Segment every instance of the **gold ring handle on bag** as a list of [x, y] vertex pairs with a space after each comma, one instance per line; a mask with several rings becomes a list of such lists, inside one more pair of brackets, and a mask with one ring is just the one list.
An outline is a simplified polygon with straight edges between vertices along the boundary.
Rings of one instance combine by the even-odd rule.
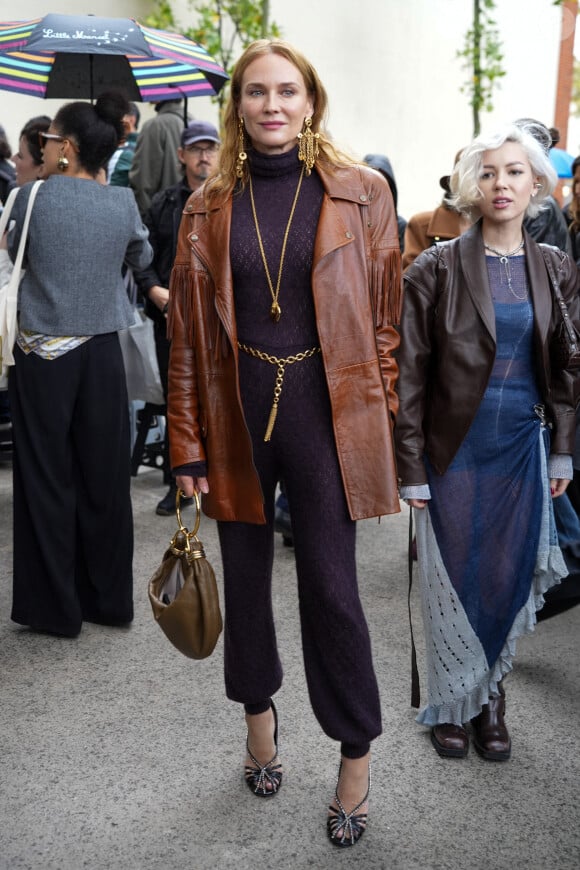
[[[196, 559], [205, 557], [203, 546], [197, 537], [197, 533], [200, 527], [201, 519], [201, 509], [199, 493], [195, 491], [193, 497], [195, 505], [196, 513], [193, 530], [190, 532], [183, 524], [181, 514], [181, 497], [186, 498], [185, 493], [178, 487], [176, 495], [176, 516], [178, 528], [173, 537], [170, 545], [173, 550], [186, 553], [188, 559]], [[192, 541], [194, 545], [192, 548]]]
[[199, 494], [196, 490], [193, 497], [195, 501], [196, 513], [196, 517], [193, 531], [190, 533], [186, 530], [182, 523], [181, 514], [181, 497], [187, 498], [182, 490], [178, 488], [176, 494], [176, 514], [179, 530], [184, 531], [191, 537], [195, 537], [199, 529], [201, 520], [201, 511]]

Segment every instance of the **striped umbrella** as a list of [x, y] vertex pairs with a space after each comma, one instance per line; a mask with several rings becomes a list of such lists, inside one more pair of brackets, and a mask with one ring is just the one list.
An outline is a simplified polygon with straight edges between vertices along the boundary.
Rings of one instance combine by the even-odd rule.
[[182, 35], [144, 26], [131, 19], [51, 14], [32, 20], [0, 23], [0, 89], [45, 98], [78, 99], [93, 99], [106, 90], [121, 90], [129, 100], [137, 102], [156, 102], [183, 97], [216, 95], [228, 79], [226, 72], [214, 61], [203, 47]]

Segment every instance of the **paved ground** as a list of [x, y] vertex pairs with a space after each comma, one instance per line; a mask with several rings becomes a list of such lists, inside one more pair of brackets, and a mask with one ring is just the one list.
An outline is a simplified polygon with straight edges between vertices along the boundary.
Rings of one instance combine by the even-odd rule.
[[[325, 814], [337, 770], [338, 750], [319, 730], [308, 705], [301, 657], [292, 551], [278, 542], [275, 573], [275, 602], [286, 681], [277, 698], [285, 779], [281, 793], [269, 802], [253, 798], [242, 781], [244, 726], [240, 711], [223, 697], [221, 640], [212, 659], [194, 663], [173, 650], [152, 620], [145, 587], [173, 530], [174, 520], [155, 517], [153, 508], [163, 493], [158, 470], [143, 470], [133, 482], [136, 536], [135, 573], [136, 620], [130, 629], [117, 630], [87, 625], [76, 641], [34, 635], [9, 621], [11, 569], [11, 469], [0, 467], [0, 870], [224, 870], [356, 867], [381, 870], [576, 870], [580, 865], [580, 703], [579, 608], [539, 625], [535, 636], [521, 640], [515, 669], [507, 684], [508, 714], [513, 740], [513, 759], [504, 765], [484, 762], [472, 751], [464, 761], [441, 760], [431, 748], [427, 732], [414, 724], [409, 702], [409, 641], [406, 611], [406, 515], [359, 523], [358, 546], [361, 586], [371, 630], [384, 711], [384, 734], [375, 744], [369, 829], [357, 848], [340, 852], [325, 839]], [[213, 565], [219, 565], [215, 526], [205, 519], [200, 534]]]

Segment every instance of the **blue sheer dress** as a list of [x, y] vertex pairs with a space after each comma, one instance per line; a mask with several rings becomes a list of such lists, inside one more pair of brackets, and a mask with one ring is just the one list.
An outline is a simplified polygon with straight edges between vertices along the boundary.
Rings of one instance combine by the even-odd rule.
[[428, 703], [417, 718], [422, 724], [463, 723], [477, 715], [490, 696], [497, 693], [497, 684], [511, 668], [517, 637], [534, 629], [536, 610], [543, 604], [543, 593], [568, 573], [557, 543], [547, 469], [549, 431], [542, 423], [541, 400], [535, 379], [533, 351], [533, 310], [528, 290], [525, 256], [510, 258], [511, 289], [508, 284], [506, 266], [497, 258], [485, 257], [495, 310], [497, 350], [493, 370], [479, 410], [450, 468], [441, 476], [426, 462], [431, 498], [425, 511], [415, 511], [423, 614], [425, 624]]

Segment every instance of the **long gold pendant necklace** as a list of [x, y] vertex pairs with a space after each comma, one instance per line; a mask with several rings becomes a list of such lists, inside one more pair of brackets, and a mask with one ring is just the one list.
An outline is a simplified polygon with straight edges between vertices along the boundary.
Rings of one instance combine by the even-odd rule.
[[249, 175], [249, 187], [251, 204], [258, 242], [272, 301], [270, 309], [270, 316], [274, 322], [279, 322], [282, 311], [278, 301], [286, 247], [290, 229], [298, 199], [300, 191], [305, 168], [303, 164], [284, 235], [276, 286], [274, 288], [265, 254], [263, 243], [259, 227], [253, 192], [251, 172]]

